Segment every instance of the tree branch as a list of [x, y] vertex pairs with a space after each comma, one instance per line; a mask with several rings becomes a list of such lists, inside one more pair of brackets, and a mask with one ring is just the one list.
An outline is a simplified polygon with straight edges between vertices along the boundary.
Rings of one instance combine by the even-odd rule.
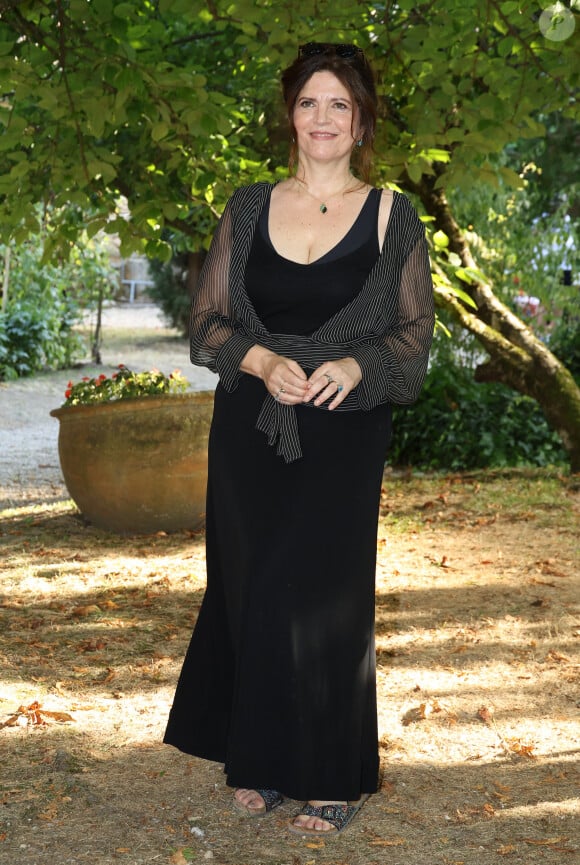
[[75, 105], [68, 78], [66, 66], [65, 14], [62, 4], [62, 0], [57, 0], [57, 10], [59, 38], [59, 63], [67, 97], [76, 132], [77, 140], [79, 148], [79, 154], [84, 175], [88, 183], [92, 180], [88, 167], [84, 144], [84, 137], [79, 123]]

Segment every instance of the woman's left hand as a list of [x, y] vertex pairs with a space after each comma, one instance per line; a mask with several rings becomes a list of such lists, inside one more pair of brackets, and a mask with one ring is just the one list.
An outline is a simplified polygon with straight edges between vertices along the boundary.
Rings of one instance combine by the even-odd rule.
[[307, 396], [303, 399], [306, 403], [312, 400], [317, 407], [330, 399], [327, 409], [331, 410], [337, 407], [358, 384], [362, 378], [362, 373], [358, 362], [353, 358], [348, 357], [342, 359], [326, 362], [313, 372], [308, 380], [308, 387]]

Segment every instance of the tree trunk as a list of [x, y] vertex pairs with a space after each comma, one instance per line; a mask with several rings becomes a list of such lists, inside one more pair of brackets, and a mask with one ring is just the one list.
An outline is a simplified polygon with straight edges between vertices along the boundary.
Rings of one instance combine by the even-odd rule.
[[[489, 358], [475, 369], [475, 380], [481, 382], [500, 382], [537, 401], [548, 423], [559, 435], [570, 460], [572, 472], [580, 472], [580, 389], [571, 374], [529, 327], [495, 296], [490, 285], [484, 282], [474, 282], [469, 286], [461, 285], [477, 304], [477, 312], [471, 312], [455, 296], [441, 288], [436, 289], [437, 304], [450, 310], [457, 321], [474, 335], [489, 354]], [[449, 239], [449, 249], [460, 257], [464, 268], [478, 268], [466, 239], [454, 218], [443, 190], [435, 188], [434, 178], [423, 178], [419, 184], [408, 182], [407, 187], [419, 196], [427, 213], [433, 217], [436, 228], [444, 232]]]
[[102, 331], [102, 318], [103, 296], [103, 290], [101, 286], [99, 289], [97, 305], [97, 316], [91, 352], [93, 361], [96, 365], [101, 365], [102, 361], [100, 347], [101, 347]]
[[8, 300], [9, 284], [10, 268], [11, 248], [9, 244], [7, 244], [5, 249], [4, 260], [4, 268], [2, 284], [2, 289], [1, 306], [0, 311], [5, 312], [7, 308]]

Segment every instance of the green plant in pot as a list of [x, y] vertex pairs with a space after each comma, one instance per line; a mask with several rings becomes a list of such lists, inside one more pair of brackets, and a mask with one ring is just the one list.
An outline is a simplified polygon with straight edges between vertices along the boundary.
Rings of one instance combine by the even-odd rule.
[[61, 468], [68, 491], [86, 521], [98, 527], [120, 534], [136, 534], [201, 528], [204, 520], [207, 477], [207, 444], [213, 406], [213, 391], [187, 391], [188, 383], [178, 370], [167, 376], [157, 370], [136, 373], [121, 364], [112, 376], [85, 377], [77, 383], [68, 382], [64, 405], [50, 413], [60, 421], [58, 446]]
[[175, 370], [168, 376], [156, 369], [138, 373], [134, 372], [121, 363], [116, 372], [109, 377], [103, 374], [93, 378], [87, 377], [76, 383], [69, 381], [65, 394], [64, 406], [91, 405], [118, 400], [185, 392], [189, 386], [187, 380], [179, 370]]

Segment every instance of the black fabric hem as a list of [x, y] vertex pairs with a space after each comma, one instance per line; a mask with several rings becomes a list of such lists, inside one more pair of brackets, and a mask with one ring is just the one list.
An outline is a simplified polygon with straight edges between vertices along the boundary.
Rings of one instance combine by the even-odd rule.
[[331, 801], [357, 801], [362, 795], [378, 793], [379, 785], [378, 771], [376, 782], [362, 781], [359, 789], [345, 787], [341, 789], [320, 787], [308, 789], [295, 787], [285, 788], [283, 784], [279, 785], [273, 777], [254, 783], [255, 779], [241, 778], [226, 773], [226, 785], [234, 789], [240, 788], [249, 789], [271, 789], [276, 790], [291, 800], [306, 802], [314, 800]]
[[192, 746], [173, 740], [166, 736], [162, 739], [162, 743], [174, 747], [181, 752], [185, 754], [219, 764], [223, 766], [225, 761], [223, 755], [209, 749], [197, 748], [192, 748]]

